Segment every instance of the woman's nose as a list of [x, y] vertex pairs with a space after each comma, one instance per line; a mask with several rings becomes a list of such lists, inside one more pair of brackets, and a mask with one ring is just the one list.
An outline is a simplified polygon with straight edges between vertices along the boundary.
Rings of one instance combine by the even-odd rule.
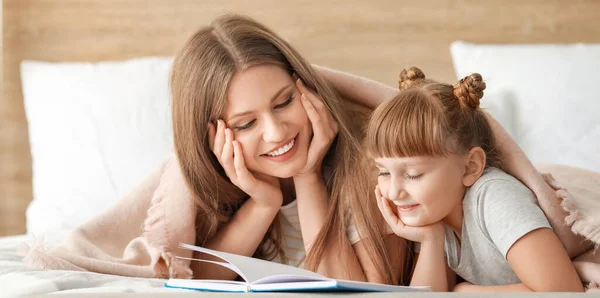
[[284, 123], [280, 120], [275, 117], [272, 117], [266, 121], [264, 128], [263, 138], [265, 142], [270, 143], [279, 143], [285, 141], [286, 133], [286, 128]]

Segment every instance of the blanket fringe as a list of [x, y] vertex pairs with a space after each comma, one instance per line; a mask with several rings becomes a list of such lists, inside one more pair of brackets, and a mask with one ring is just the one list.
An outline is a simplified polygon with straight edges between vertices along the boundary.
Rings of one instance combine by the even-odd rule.
[[600, 248], [600, 226], [591, 222], [589, 217], [583, 214], [575, 199], [573, 199], [567, 189], [560, 185], [550, 173], [541, 174], [544, 179], [553, 189], [561, 202], [561, 206], [568, 214], [565, 218], [565, 222], [571, 229], [574, 233], [583, 236], [594, 243], [595, 249]]

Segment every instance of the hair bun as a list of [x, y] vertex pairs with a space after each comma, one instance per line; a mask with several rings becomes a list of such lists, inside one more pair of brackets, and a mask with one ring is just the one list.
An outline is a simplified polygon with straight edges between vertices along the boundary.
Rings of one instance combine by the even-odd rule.
[[425, 80], [425, 74], [418, 68], [413, 66], [407, 70], [405, 69], [401, 71], [399, 78], [399, 88], [400, 90], [404, 90], [417, 85], [421, 83], [421, 82]]
[[461, 105], [465, 105], [473, 109], [477, 109], [480, 105], [480, 101], [483, 96], [486, 85], [479, 73], [474, 73], [470, 75], [465, 77], [458, 82], [454, 86], [453, 92], [455, 96], [459, 101]]

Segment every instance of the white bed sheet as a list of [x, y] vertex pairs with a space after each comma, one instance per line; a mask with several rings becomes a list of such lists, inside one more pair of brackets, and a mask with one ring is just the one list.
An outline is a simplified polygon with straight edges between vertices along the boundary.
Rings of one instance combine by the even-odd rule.
[[88, 272], [56, 270], [40, 270], [27, 268], [22, 261], [22, 257], [18, 252], [18, 248], [25, 243], [31, 243], [31, 239], [24, 235], [0, 237], [0, 298], [21, 297], [36, 294], [65, 293], [152, 293], [165, 292], [171, 293], [180, 292], [191, 292], [184, 290], [164, 288], [165, 280], [157, 279], [134, 278]]
[[[122, 297], [143, 298], [154, 297], [184, 298], [197, 297], [217, 297], [222, 298], [251, 296], [255, 298], [264, 297], [315, 298], [325, 298], [339, 295], [328, 293], [250, 293], [246, 294], [234, 293], [222, 293], [200, 292], [177, 289], [164, 288], [164, 280], [156, 279], [133, 278], [88, 272], [73, 271], [39, 270], [27, 268], [22, 261], [22, 257], [16, 252], [20, 245], [32, 241], [27, 236], [22, 236], [0, 237], [0, 298], [7, 298], [50, 294], [54, 297], [72, 297], [78, 297], [83, 293], [87, 297], [101, 297], [105, 298]], [[358, 298], [369, 297], [392, 298], [424, 298], [435, 297], [439, 298], [468, 296], [456, 293], [353, 293], [351, 297]], [[573, 293], [538, 293], [534, 297], [572, 297]], [[485, 297], [505, 297], [504, 293], [492, 293]], [[523, 293], [516, 293], [511, 296], [517, 298], [531, 297]], [[468, 297], [477, 297], [477, 295]]]

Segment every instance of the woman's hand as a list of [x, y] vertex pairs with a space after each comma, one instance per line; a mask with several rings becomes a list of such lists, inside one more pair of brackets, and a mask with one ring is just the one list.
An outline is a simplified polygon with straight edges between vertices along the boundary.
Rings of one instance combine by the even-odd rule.
[[299, 78], [296, 82], [297, 87], [301, 94], [301, 102], [307, 114], [312, 126], [313, 136], [310, 143], [306, 165], [295, 177], [308, 175], [316, 173], [320, 175], [321, 166], [324, 157], [333, 141], [337, 135], [339, 130], [338, 124], [319, 96], [307, 88]]
[[389, 200], [383, 196], [378, 186], [376, 186], [375, 192], [379, 209], [388, 224], [396, 235], [408, 240], [421, 243], [429, 241], [434, 241], [439, 240], [443, 241], [444, 233], [441, 223], [436, 223], [421, 227], [416, 227], [405, 225], [399, 217], [394, 212], [390, 206]]
[[227, 128], [223, 120], [218, 120], [216, 130], [212, 123], [209, 124], [209, 145], [231, 182], [243, 191], [250, 196], [250, 198], [256, 200], [259, 205], [278, 208], [282, 206], [283, 198], [278, 179], [274, 177], [256, 177], [249, 171], [245, 165], [241, 144], [234, 140], [234, 136], [232, 130]]

